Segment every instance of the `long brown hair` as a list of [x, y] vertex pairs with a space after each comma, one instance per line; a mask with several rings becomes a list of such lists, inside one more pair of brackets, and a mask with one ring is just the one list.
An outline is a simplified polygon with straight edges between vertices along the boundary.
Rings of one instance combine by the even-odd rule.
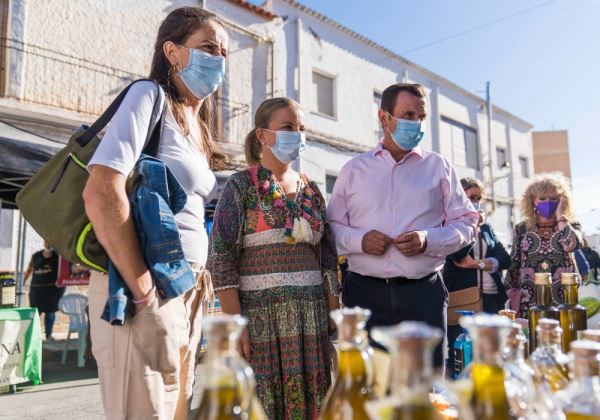
[[[159, 28], [156, 40], [149, 78], [154, 80], [163, 87], [175, 118], [187, 137], [189, 133], [189, 128], [183, 113], [185, 100], [172, 81], [175, 76], [172, 68], [163, 51], [164, 42], [170, 41], [182, 46], [192, 34], [206, 26], [210, 22], [215, 22], [222, 26], [217, 17], [211, 13], [198, 7], [182, 7], [174, 10], [164, 19]], [[198, 120], [201, 132], [201, 142], [211, 169], [216, 170], [230, 169], [228, 157], [222, 152], [216, 143], [216, 128], [214, 110], [215, 98], [211, 95], [204, 99], [198, 114]]]
[[245, 139], [245, 155], [248, 166], [252, 166], [260, 163], [262, 154], [262, 146], [256, 134], [257, 128], [267, 128], [270, 122], [273, 113], [279, 109], [294, 106], [298, 109], [302, 109], [299, 103], [292, 99], [287, 97], [278, 97], [265, 100], [259, 106], [256, 112], [254, 120], [254, 127], [248, 134]]

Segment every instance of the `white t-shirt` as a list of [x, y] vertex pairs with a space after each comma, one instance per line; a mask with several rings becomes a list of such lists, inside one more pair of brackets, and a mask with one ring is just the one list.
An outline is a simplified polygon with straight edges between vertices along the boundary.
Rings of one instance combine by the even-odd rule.
[[[210, 169], [206, 156], [192, 140], [188, 140], [177, 123], [168, 105], [157, 157], [167, 165], [181, 184], [187, 195], [187, 204], [175, 217], [180, 234], [184, 254], [189, 261], [202, 264], [206, 263], [208, 247], [208, 238], [205, 230], [204, 221], [205, 204], [215, 198], [217, 190], [216, 177]], [[130, 173], [142, 152], [155, 99], [158, 92], [155, 84], [151, 82], [138, 82], [131, 87], [113, 118], [88, 166], [101, 165], [114, 169], [126, 176]], [[160, 93], [160, 107], [164, 105], [165, 95], [161, 88]]]

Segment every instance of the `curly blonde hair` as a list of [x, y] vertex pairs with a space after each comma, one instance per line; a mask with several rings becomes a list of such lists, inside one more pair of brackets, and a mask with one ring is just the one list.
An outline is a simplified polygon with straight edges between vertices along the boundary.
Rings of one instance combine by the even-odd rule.
[[535, 197], [557, 195], [564, 198], [564, 216], [570, 222], [574, 221], [571, 210], [571, 188], [569, 179], [565, 177], [562, 173], [557, 172], [539, 173], [535, 178], [533, 182], [528, 186], [523, 194], [521, 201], [521, 212], [528, 228], [532, 228], [536, 226], [537, 215], [534, 202]]

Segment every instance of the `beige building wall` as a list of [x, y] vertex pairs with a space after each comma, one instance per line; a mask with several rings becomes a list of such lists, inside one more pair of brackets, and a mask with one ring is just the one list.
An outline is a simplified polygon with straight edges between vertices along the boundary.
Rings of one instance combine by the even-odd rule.
[[569, 153], [568, 134], [567, 130], [558, 130], [554, 131], [546, 131], [532, 132], [533, 147], [534, 155], [534, 170], [536, 174], [542, 172], [557, 171], [561, 172], [566, 176], [571, 178], [570, 161]]

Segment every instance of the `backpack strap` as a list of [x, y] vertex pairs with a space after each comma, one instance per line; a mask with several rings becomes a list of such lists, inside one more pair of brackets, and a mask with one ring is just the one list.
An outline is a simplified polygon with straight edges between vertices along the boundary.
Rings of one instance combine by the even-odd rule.
[[[167, 103], [166, 97], [163, 104], [162, 110], [160, 106], [160, 98], [161, 94], [160, 87], [156, 81], [149, 79], [139, 79], [128, 85], [113, 101], [106, 109], [100, 117], [89, 127], [85, 131], [76, 141], [82, 147], [86, 145], [105, 128], [112, 119], [120, 106], [131, 87], [136, 83], [144, 81], [149, 81], [155, 84], [157, 89], [158, 94], [153, 106], [145, 141], [145, 146], [142, 153], [148, 154], [153, 157], [157, 157], [160, 139]], [[158, 118], [160, 112], [160, 121], [156, 121]]]

